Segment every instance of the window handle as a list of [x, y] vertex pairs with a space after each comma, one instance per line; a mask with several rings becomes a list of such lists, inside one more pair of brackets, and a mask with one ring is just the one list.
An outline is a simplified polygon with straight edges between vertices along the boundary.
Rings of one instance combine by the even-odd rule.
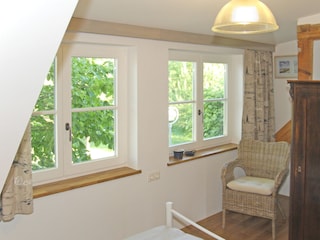
[[69, 131], [69, 140], [71, 143], [72, 139], [72, 132], [71, 128], [70, 123], [66, 123], [65, 126], [65, 130], [68, 131]]
[[203, 125], [203, 113], [201, 109], [198, 109], [198, 116], [202, 116], [202, 119], [201, 120]]

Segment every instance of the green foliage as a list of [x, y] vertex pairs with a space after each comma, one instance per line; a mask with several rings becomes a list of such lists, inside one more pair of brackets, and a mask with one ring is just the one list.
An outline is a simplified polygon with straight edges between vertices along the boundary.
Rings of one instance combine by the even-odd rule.
[[[114, 150], [114, 110], [98, 109], [96, 107], [114, 106], [114, 70], [115, 64], [114, 59], [88, 58], [82, 57], [74, 57], [72, 60], [72, 109], [74, 109], [72, 113], [72, 161], [75, 163], [92, 160], [88, 149], [92, 146], [99, 147]], [[56, 163], [56, 151], [55, 136], [56, 136], [55, 125], [55, 64], [53, 64], [48, 74], [41, 92], [35, 107], [33, 116], [31, 120], [32, 130], [33, 170], [45, 169], [55, 167]], [[66, 126], [59, 126], [64, 128]]]
[[[114, 59], [96, 59], [80, 57], [74, 57], [72, 60], [72, 108], [85, 108], [105, 106], [109, 106], [114, 105]], [[96, 110], [95, 111], [91, 111], [72, 114], [72, 130], [73, 134], [72, 147], [72, 158], [74, 163], [79, 162], [91, 160], [91, 157], [87, 148], [88, 141], [95, 146], [104, 145], [111, 149], [114, 149], [114, 111]]]
[[212, 138], [224, 135], [224, 120], [225, 100], [224, 102], [225, 94], [225, 74], [226, 68], [225, 64], [215, 63], [204, 63], [203, 68], [204, 68], [203, 79], [204, 110], [203, 113], [203, 138], [206, 139]]
[[37, 102], [34, 109], [34, 112], [44, 111], [44, 113], [39, 115], [33, 115], [31, 118], [31, 125], [32, 133], [31, 131], [32, 145], [32, 169], [37, 170], [55, 167], [55, 156], [54, 123], [54, 116], [52, 112], [54, 109], [55, 101], [54, 96], [55, 86], [54, 82], [55, 76], [55, 63], [50, 68], [49, 72], [45, 81]]
[[32, 169], [37, 170], [55, 167], [55, 159], [54, 132], [53, 115], [42, 115], [38, 116], [34, 116], [31, 118], [32, 136]]
[[203, 127], [203, 138], [206, 139], [213, 138], [218, 136], [222, 136], [224, 132], [224, 102], [222, 101], [216, 101], [218, 102], [213, 102], [205, 103], [204, 106]]
[[106, 59], [78, 57], [73, 57], [72, 60], [72, 108], [96, 107], [101, 106], [109, 106], [114, 105], [114, 59]]
[[170, 106], [178, 108], [179, 113], [179, 117], [178, 121], [173, 124], [171, 130], [171, 144], [174, 145], [193, 141], [193, 126], [192, 122], [193, 116], [192, 114], [193, 110], [193, 105], [191, 102], [193, 101], [193, 79], [194, 75], [195, 67], [194, 63], [190, 62], [174, 61], [169, 61], [169, 103], [176, 102], [189, 101], [190, 103], [178, 104], [171, 104]]
[[[170, 144], [173, 145], [188, 143], [193, 141], [193, 127], [194, 115], [193, 117], [195, 99], [193, 91], [194, 87], [193, 79], [195, 78], [196, 66], [194, 62], [173, 61], [169, 61], [169, 105], [172, 107], [176, 107], [179, 111], [179, 119], [169, 127], [171, 132]], [[224, 115], [225, 81], [226, 65], [218, 63], [203, 63], [203, 110], [201, 109], [203, 113], [203, 138], [206, 139], [212, 138], [223, 135], [224, 131]]]

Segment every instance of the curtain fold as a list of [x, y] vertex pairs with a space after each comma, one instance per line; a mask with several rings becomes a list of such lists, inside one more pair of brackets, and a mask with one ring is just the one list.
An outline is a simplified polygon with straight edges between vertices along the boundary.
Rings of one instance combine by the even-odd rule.
[[33, 211], [33, 201], [32, 178], [32, 166], [31, 143], [31, 127], [29, 123], [22, 139], [9, 173], [3, 189], [0, 196], [0, 221], [11, 221], [16, 214], [31, 214]]
[[242, 124], [242, 139], [251, 139], [263, 141], [274, 141], [275, 124], [274, 103], [273, 74], [273, 63], [272, 52], [255, 50], [245, 50], [244, 59], [244, 68], [245, 72], [244, 81], [244, 102]]

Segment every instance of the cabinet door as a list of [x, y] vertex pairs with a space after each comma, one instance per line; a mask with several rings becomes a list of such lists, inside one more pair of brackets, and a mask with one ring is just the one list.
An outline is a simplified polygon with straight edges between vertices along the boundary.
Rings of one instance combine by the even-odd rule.
[[306, 133], [305, 130], [307, 126], [305, 119], [306, 117], [307, 103], [306, 99], [299, 90], [299, 88], [294, 84], [294, 92], [293, 101], [294, 99], [292, 126], [293, 126], [292, 133], [291, 158], [290, 191], [290, 211], [289, 234], [289, 240], [303, 240], [303, 210], [304, 186], [304, 162], [305, 164], [304, 158]]
[[292, 150], [291, 174], [290, 207], [290, 215], [289, 240], [316, 240], [320, 239], [320, 150], [320, 89], [317, 84], [307, 84], [307, 86], [299, 85], [294, 88], [294, 102]]
[[306, 119], [307, 121], [305, 150], [305, 179], [304, 204], [303, 208], [304, 216], [303, 215], [304, 223], [304, 229], [303, 233], [304, 239], [313, 240], [320, 239], [320, 93], [318, 92], [319, 95], [313, 95], [308, 97], [307, 102]]

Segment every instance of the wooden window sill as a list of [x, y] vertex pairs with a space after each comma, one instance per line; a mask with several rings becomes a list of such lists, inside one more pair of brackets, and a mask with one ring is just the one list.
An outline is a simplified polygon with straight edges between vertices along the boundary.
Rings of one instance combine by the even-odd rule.
[[184, 155], [182, 159], [176, 159], [172, 156], [173, 157], [169, 157], [169, 162], [166, 164], [169, 166], [184, 163], [195, 160], [199, 159], [213, 155], [218, 154], [225, 152], [230, 151], [237, 149], [238, 145], [237, 144], [229, 143], [230, 144], [226, 144], [210, 148], [203, 149], [199, 150], [196, 151], [194, 156], [186, 156]]
[[129, 176], [141, 173], [141, 170], [137, 170], [127, 167], [122, 167], [120, 168], [114, 169], [82, 176], [63, 180], [58, 181], [50, 183], [39, 185], [33, 187], [33, 198], [38, 198], [66, 191], [99, 183]]
[[[38, 198], [78, 188], [100, 183], [141, 173], [141, 170], [137, 170], [127, 167], [123, 167], [114, 169], [82, 176], [63, 180], [57, 181], [50, 183], [38, 185], [33, 187], [33, 198]], [[184, 163], [194, 160], [200, 159], [209, 156], [233, 150], [237, 149], [238, 144], [232, 144], [230, 143], [211, 148], [208, 148], [196, 151], [195, 155], [189, 157], [185, 156], [180, 160], [175, 159], [172, 157], [169, 158], [168, 166]]]

